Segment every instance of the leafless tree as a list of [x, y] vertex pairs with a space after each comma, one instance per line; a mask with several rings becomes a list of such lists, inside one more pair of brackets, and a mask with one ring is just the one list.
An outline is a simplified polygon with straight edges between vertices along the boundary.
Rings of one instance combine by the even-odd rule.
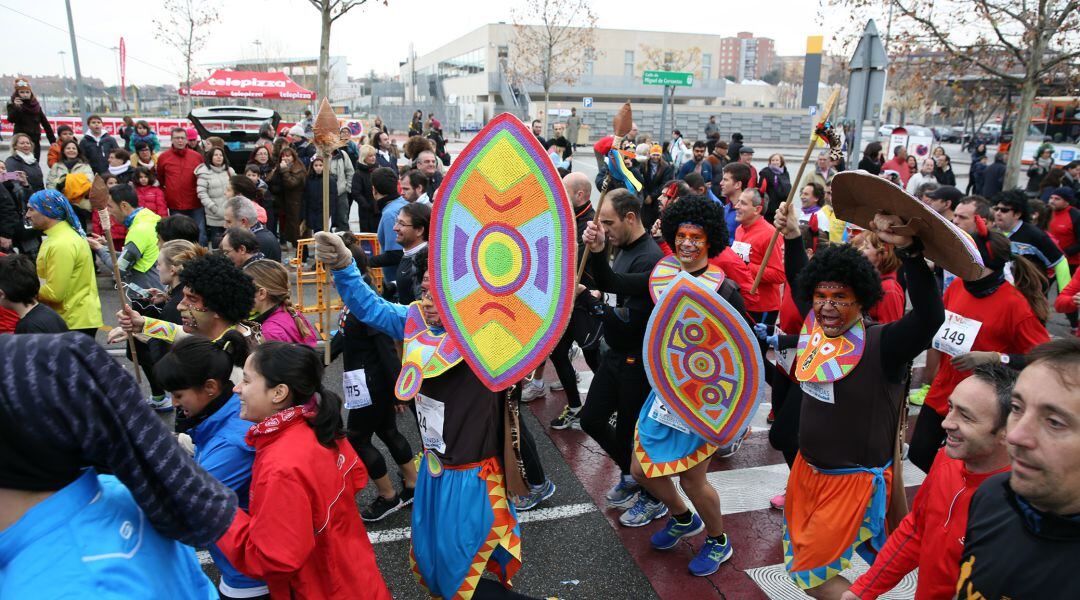
[[[330, 71], [329, 56], [331, 31], [333, 23], [346, 14], [349, 10], [367, 3], [367, 0], [308, 0], [316, 9], [320, 11], [321, 25], [320, 52], [319, 56], [317, 92], [320, 98], [329, 98], [329, 77]], [[388, 4], [387, 0], [383, 0], [383, 5]]]
[[153, 19], [156, 38], [179, 52], [182, 58], [184, 70], [182, 74], [184, 78], [183, 84], [188, 93], [186, 97], [186, 107], [189, 112], [192, 105], [190, 89], [192, 83], [194, 56], [204, 48], [210, 34], [210, 26], [219, 21], [219, 17], [216, 5], [202, 0], [165, 0], [161, 11], [166, 15], [164, 19]]

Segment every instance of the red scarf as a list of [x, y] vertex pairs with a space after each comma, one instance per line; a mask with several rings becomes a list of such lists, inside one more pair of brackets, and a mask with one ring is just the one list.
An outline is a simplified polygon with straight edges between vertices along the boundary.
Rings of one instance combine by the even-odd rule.
[[314, 417], [316, 413], [315, 407], [306, 405], [293, 406], [279, 412], [252, 426], [246, 434], [245, 440], [248, 445], [255, 446], [255, 438], [273, 434], [297, 423], [302, 423], [308, 418]]

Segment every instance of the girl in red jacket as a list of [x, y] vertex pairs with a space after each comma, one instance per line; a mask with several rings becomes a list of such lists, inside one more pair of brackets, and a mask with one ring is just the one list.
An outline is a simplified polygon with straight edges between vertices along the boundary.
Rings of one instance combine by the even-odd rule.
[[240, 418], [256, 423], [247, 434], [247, 442], [257, 449], [252, 470], [249, 511], [238, 510], [230, 529], [218, 540], [217, 546], [241, 573], [266, 581], [272, 597], [301, 599], [348, 598], [387, 600], [391, 597], [376, 564], [373, 550], [353, 499], [367, 482], [367, 471], [342, 433], [341, 398], [322, 387], [323, 366], [319, 355], [308, 346], [270, 341], [258, 347], [245, 363], [242, 381], [236, 388], [241, 400]]
[[153, 171], [140, 165], [135, 170], [133, 181], [138, 198], [140, 207], [146, 208], [163, 218], [169, 216], [168, 208], [165, 201], [164, 193], [157, 183]]
[[890, 245], [884, 243], [874, 232], [864, 231], [852, 242], [863, 253], [875, 268], [880, 275], [884, 296], [868, 312], [875, 322], [885, 324], [899, 320], [904, 315], [905, 301], [905, 294], [897, 279], [897, 272], [902, 263]]

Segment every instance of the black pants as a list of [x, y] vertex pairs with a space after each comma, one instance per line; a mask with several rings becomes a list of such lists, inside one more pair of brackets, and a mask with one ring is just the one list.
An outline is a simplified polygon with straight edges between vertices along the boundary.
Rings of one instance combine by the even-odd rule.
[[801, 405], [803, 398], [801, 388], [797, 382], [793, 381], [773, 367], [772, 405], [774, 417], [774, 421], [769, 432], [769, 441], [771, 446], [783, 454], [786, 463], [791, 467], [798, 452], [798, 439]]
[[575, 410], [582, 406], [579, 390], [577, 388], [576, 372], [569, 357], [569, 352], [573, 343], [577, 342], [588, 365], [595, 372], [599, 365], [599, 322], [588, 315], [584, 308], [575, 306], [571, 316], [570, 323], [559, 342], [555, 347], [550, 358], [566, 394], [568, 405]]
[[206, 230], [209, 243], [214, 249], [220, 249], [221, 241], [225, 232], [225, 228], [223, 227], [207, 225]]
[[[629, 356], [607, 349], [602, 355], [589, 391], [588, 401], [579, 413], [582, 429], [600, 445], [617, 464], [624, 476], [630, 473], [634, 431], [639, 414], [650, 389], [640, 356]], [[610, 416], [617, 411], [616, 425], [613, 429], [609, 423]]]
[[521, 455], [525, 473], [525, 478], [527, 483], [532, 486], [538, 486], [542, 485], [546, 482], [547, 478], [542, 465], [534, 439], [526, 426], [524, 417], [520, 417], [519, 423], [521, 446]]
[[98, 328], [94, 327], [92, 328], [78, 329], [74, 331], [87, 335], [96, 340], [96, 336]]
[[331, 227], [338, 231], [350, 231], [349, 217], [349, 213], [351, 209], [351, 203], [347, 194], [341, 194], [331, 199]]
[[509, 590], [493, 579], [481, 578], [478, 582], [472, 597], [475, 600], [536, 600], [538, 599]]
[[941, 447], [946, 435], [941, 425], [945, 418], [929, 406], [924, 405], [921, 409], [917, 418], [909, 447], [908, 456], [915, 465], [926, 473], [930, 470], [937, 452]]
[[376, 435], [388, 448], [395, 463], [399, 465], [406, 464], [413, 459], [412, 449], [407, 439], [397, 430], [396, 424], [395, 397], [374, 399], [370, 406], [350, 410], [347, 421], [348, 439], [366, 467], [371, 479], [379, 479], [388, 473], [387, 465], [381, 453], [372, 443], [372, 436]]

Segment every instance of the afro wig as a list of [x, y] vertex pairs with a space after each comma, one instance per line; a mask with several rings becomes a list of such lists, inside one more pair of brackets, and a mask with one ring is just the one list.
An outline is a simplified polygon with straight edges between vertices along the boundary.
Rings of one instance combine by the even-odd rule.
[[663, 237], [670, 248], [674, 251], [676, 233], [680, 225], [688, 223], [702, 227], [709, 242], [707, 254], [709, 258], [716, 257], [728, 244], [728, 233], [725, 220], [719, 204], [702, 196], [690, 195], [669, 203], [661, 215], [661, 228]]
[[230, 323], [237, 323], [249, 316], [253, 307], [256, 288], [251, 278], [238, 269], [228, 258], [218, 255], [207, 255], [187, 262], [179, 276], [181, 284], [189, 288], [191, 292], [202, 297], [206, 307], [215, 312]]
[[435, 151], [435, 147], [432, 141], [419, 135], [408, 138], [403, 146], [403, 152], [406, 158], [412, 160], [416, 160], [423, 151]]
[[850, 285], [863, 310], [869, 310], [882, 298], [883, 292], [879, 275], [868, 259], [857, 249], [849, 245], [831, 245], [816, 253], [809, 263], [799, 274], [797, 280], [797, 292], [800, 300], [807, 303], [812, 300], [815, 288], [819, 283], [829, 281]]

